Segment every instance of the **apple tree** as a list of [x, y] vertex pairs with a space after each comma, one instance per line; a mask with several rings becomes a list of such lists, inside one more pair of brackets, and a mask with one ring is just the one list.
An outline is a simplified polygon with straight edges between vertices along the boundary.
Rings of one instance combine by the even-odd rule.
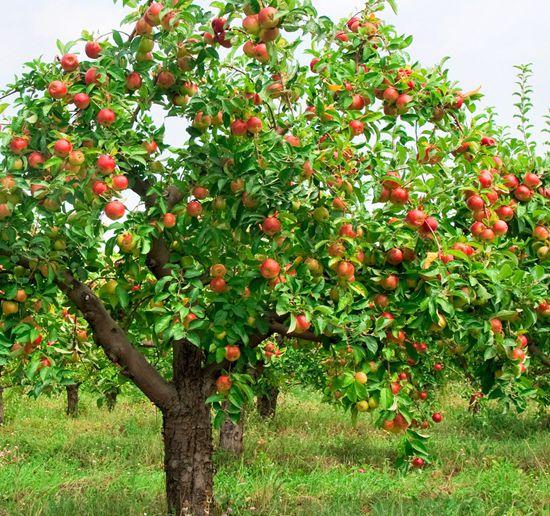
[[[70, 313], [86, 321], [90, 335], [112, 363], [162, 411], [167, 501], [172, 513], [208, 514], [213, 508], [212, 409], [216, 426], [227, 416], [237, 419], [245, 402], [253, 396], [251, 368], [264, 358], [258, 346], [273, 334], [315, 342], [337, 359], [327, 370], [327, 388], [352, 414], [376, 408], [376, 423], [393, 432], [406, 432], [407, 449], [418, 466], [427, 458], [424, 435], [410, 425], [415, 420], [441, 421], [440, 411], [429, 415], [416, 397], [420, 385], [437, 380], [443, 366], [438, 357], [458, 350], [476, 376], [491, 374], [503, 386], [515, 386], [530, 363], [521, 338], [547, 314], [536, 309], [547, 297], [548, 264], [521, 265], [521, 252], [533, 259], [530, 237], [508, 228], [548, 227], [548, 196], [538, 191], [546, 164], [539, 157], [523, 163], [504, 149], [491, 118], [484, 113], [472, 116], [478, 92], [463, 93], [449, 78], [442, 64], [429, 70], [411, 60], [404, 49], [412, 42], [377, 17], [384, 2], [371, 0], [359, 14], [340, 24], [318, 15], [310, 2], [282, 0], [268, 4], [238, 0], [213, 3], [214, 13], [189, 0], [154, 2], [124, 1], [132, 10], [124, 22], [132, 27], [97, 39], [85, 32], [81, 41], [59, 46], [60, 54], [54, 61], [34, 59], [3, 97], [12, 96], [10, 114], [1, 132], [0, 213], [0, 288], [2, 292], [1, 343], [12, 346], [42, 345], [56, 329], [59, 306], [70, 305]], [[181, 122], [176, 144], [165, 143], [165, 125], [171, 118]], [[507, 174], [520, 176], [523, 184], [511, 184]], [[509, 214], [510, 192], [516, 201]]]

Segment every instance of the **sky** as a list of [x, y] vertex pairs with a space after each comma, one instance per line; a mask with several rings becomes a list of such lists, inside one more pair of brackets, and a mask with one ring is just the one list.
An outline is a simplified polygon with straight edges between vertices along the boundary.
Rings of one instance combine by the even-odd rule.
[[[539, 130], [543, 127], [543, 117], [550, 105], [550, 29], [550, 0], [544, 0], [503, 0], [398, 0], [398, 15], [388, 12], [385, 19], [395, 25], [400, 33], [414, 35], [414, 41], [409, 51], [413, 59], [427, 65], [436, 64], [445, 56], [451, 57], [447, 64], [451, 71], [450, 77], [460, 82], [464, 92], [482, 85], [485, 106], [495, 106], [500, 116], [500, 122], [514, 127], [513, 109], [515, 82], [514, 64], [533, 63], [534, 108], [531, 119], [537, 130], [539, 141], [543, 141]], [[82, 29], [104, 33], [116, 27], [126, 12], [120, 2], [115, 6], [111, 0], [31, 0], [17, 3], [17, 8], [10, 9], [9, 15], [0, 17], [0, 32], [4, 43], [0, 49], [0, 89], [4, 87], [21, 69], [21, 64], [39, 55], [51, 58], [56, 54], [55, 39], [66, 41], [78, 38]], [[360, 10], [363, 2], [353, 0], [312, 0], [319, 12], [335, 19], [345, 17]]]

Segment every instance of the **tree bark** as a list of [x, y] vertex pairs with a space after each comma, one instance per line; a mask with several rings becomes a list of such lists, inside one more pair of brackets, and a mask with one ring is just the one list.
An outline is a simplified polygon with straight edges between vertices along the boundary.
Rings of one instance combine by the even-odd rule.
[[0, 426], [4, 424], [4, 405], [3, 394], [4, 388], [0, 386]]
[[237, 424], [233, 423], [228, 417], [224, 422], [220, 430], [219, 447], [223, 450], [240, 456], [243, 452], [244, 417], [244, 413], [241, 413], [241, 419]]
[[257, 410], [260, 416], [265, 419], [273, 417], [275, 414], [277, 405], [279, 390], [277, 387], [271, 387], [267, 394], [257, 395]]
[[207, 375], [202, 367], [202, 352], [197, 348], [186, 341], [176, 341], [174, 345], [173, 367], [174, 371], [174, 384], [178, 393], [178, 400], [167, 410], [163, 411], [163, 433], [165, 452], [166, 493], [170, 514], [202, 516], [212, 514], [214, 506], [213, 497], [213, 480], [214, 470], [212, 460], [213, 451], [211, 413], [210, 406], [206, 404], [206, 399], [213, 392], [214, 380], [211, 375]]
[[78, 413], [79, 393], [79, 388], [78, 384], [72, 384], [66, 386], [67, 397], [67, 401], [66, 414], [72, 417], [77, 417]]
[[110, 390], [106, 392], [105, 393], [106, 403], [108, 411], [111, 412], [113, 411], [116, 405], [118, 393], [118, 390]]

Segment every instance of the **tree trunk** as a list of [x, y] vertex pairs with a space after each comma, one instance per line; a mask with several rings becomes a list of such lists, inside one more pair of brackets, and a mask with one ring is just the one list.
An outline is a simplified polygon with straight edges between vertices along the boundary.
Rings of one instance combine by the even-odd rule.
[[105, 393], [106, 403], [109, 412], [113, 411], [116, 405], [117, 400], [118, 392], [117, 390], [110, 390]]
[[233, 453], [237, 455], [241, 455], [243, 451], [244, 416], [242, 412], [240, 421], [237, 424], [233, 423], [228, 417], [224, 422], [220, 430], [220, 436], [219, 445], [222, 450]]
[[178, 392], [178, 400], [169, 408], [163, 412], [163, 432], [165, 455], [166, 493], [170, 513], [179, 516], [185, 515], [202, 516], [212, 514], [214, 505], [213, 498], [213, 478], [214, 470], [212, 460], [213, 449], [210, 406], [206, 404], [206, 400], [213, 390], [214, 379], [206, 375], [201, 363], [201, 351], [188, 343], [177, 342], [174, 346], [174, 384]]
[[79, 394], [78, 390], [79, 388], [78, 384], [72, 384], [66, 386], [67, 398], [67, 405], [66, 412], [68, 416], [75, 417], [78, 415], [78, 410]]
[[275, 387], [271, 387], [267, 394], [259, 395], [257, 398], [257, 409], [260, 416], [265, 419], [270, 418], [274, 416], [276, 411], [279, 389]]
[[4, 423], [4, 408], [3, 391], [4, 391], [3, 387], [0, 386], [0, 425], [3, 425]]

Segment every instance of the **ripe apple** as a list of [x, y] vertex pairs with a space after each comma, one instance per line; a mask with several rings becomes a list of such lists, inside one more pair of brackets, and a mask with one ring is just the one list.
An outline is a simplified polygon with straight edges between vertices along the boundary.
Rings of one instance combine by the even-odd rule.
[[79, 150], [74, 150], [70, 152], [68, 157], [68, 161], [70, 165], [76, 167], [80, 167], [85, 161], [85, 156], [83, 152]]
[[232, 382], [229, 376], [225, 375], [220, 375], [217, 379], [215, 383], [217, 391], [220, 393], [226, 393], [230, 391], [232, 386]]
[[399, 281], [399, 278], [395, 275], [392, 274], [382, 279], [380, 282], [381, 287], [387, 290], [393, 290], [397, 289]]
[[65, 72], [71, 72], [76, 70], [79, 66], [79, 62], [77, 56], [74, 54], [67, 54], [63, 55], [60, 62], [61, 62], [61, 66]]
[[193, 200], [188, 203], [186, 208], [187, 214], [188, 214], [192, 217], [197, 217], [201, 214], [203, 209], [201, 204], [198, 200]]
[[496, 212], [500, 219], [506, 221], [510, 221], [514, 216], [514, 210], [511, 206], [507, 205], [503, 205], [496, 209]]
[[520, 347], [527, 347], [528, 343], [528, 340], [526, 336], [524, 335], [518, 335], [517, 340]]
[[298, 333], [302, 333], [306, 331], [310, 328], [311, 324], [307, 319], [305, 315], [301, 314], [296, 316], [296, 325], [295, 332]]
[[22, 154], [27, 148], [29, 144], [29, 139], [26, 137], [15, 137], [11, 139], [10, 144], [10, 149], [12, 153], [17, 154]]
[[241, 354], [240, 349], [238, 346], [234, 345], [229, 345], [225, 347], [225, 358], [230, 362], [234, 362], [240, 358]]
[[367, 103], [365, 99], [362, 95], [356, 94], [355, 93], [352, 97], [352, 101], [349, 107], [350, 110], [361, 110], [365, 107]]
[[244, 30], [248, 33], [252, 35], [259, 35], [260, 29], [259, 18], [257, 14], [253, 14], [246, 16], [243, 20], [242, 25]]
[[437, 412], [436, 412], [432, 414], [432, 419], [435, 423], [439, 423], [441, 422], [443, 418], [441, 413]]
[[78, 109], [83, 110], [87, 109], [89, 107], [90, 103], [90, 97], [85, 93], [76, 93], [73, 98], [73, 102]]
[[422, 458], [416, 457], [412, 459], [411, 464], [414, 468], [420, 469], [421, 468], [425, 465], [425, 461]]
[[351, 120], [349, 124], [351, 131], [354, 136], [361, 135], [364, 131], [364, 123], [358, 120]]
[[488, 188], [492, 185], [493, 181], [493, 174], [488, 170], [482, 170], [478, 175], [478, 180], [482, 188]]
[[51, 82], [48, 87], [48, 91], [51, 97], [55, 99], [61, 99], [66, 96], [68, 91], [67, 86], [63, 81], [56, 80]]
[[116, 119], [116, 115], [115, 114], [112, 110], [106, 108], [102, 108], [98, 113], [96, 119], [99, 125], [105, 126], [109, 126], [113, 124], [114, 123]]
[[487, 136], [483, 136], [480, 141], [481, 145], [484, 146], [491, 147], [495, 145], [496, 143], [495, 139]]
[[480, 239], [489, 242], [494, 240], [495, 236], [495, 234], [493, 230], [488, 228], [484, 228], [481, 232], [479, 236]]
[[505, 221], [501, 220], [498, 220], [493, 224], [492, 229], [495, 235], [502, 235], [506, 234], [508, 230], [508, 226]]
[[352, 224], [348, 223], [344, 223], [340, 228], [339, 233], [340, 236], [351, 238], [355, 238], [357, 237], [357, 233], [354, 229]]
[[350, 279], [354, 277], [355, 267], [351, 262], [346, 261], [342, 261], [337, 264], [336, 271], [337, 275], [341, 278]]
[[67, 140], [65, 139], [60, 139], [55, 142], [53, 149], [55, 155], [61, 157], [67, 157], [72, 150], [73, 148], [72, 144]]
[[224, 31], [227, 23], [227, 19], [225, 18], [221, 18], [217, 17], [219, 18], [214, 18], [211, 23], [212, 28], [215, 33], [220, 33]]
[[144, 19], [152, 26], [156, 26], [160, 24], [160, 14], [164, 7], [162, 3], [156, 2], [152, 2], [149, 6], [144, 15]]
[[398, 110], [398, 112], [402, 114], [406, 112], [408, 109], [408, 104], [410, 104], [413, 100], [413, 99], [410, 95], [406, 94], [401, 94], [397, 97], [396, 102], [396, 106]]
[[399, 92], [393, 87], [390, 86], [383, 91], [383, 96], [382, 94], [383, 100], [384, 100], [391, 104], [395, 103], [399, 96]]
[[269, 236], [273, 236], [281, 231], [281, 223], [276, 216], [269, 216], [271, 217], [266, 217], [261, 225], [261, 228], [264, 233]]
[[362, 371], [358, 371], [356, 372], [354, 377], [356, 382], [362, 384], [368, 383], [367, 382], [368, 378], [366, 374]]
[[270, 58], [267, 50], [267, 46], [263, 43], [260, 43], [254, 46], [254, 56], [259, 62], [264, 63], [264, 64], [269, 62]]
[[103, 181], [95, 180], [92, 186], [92, 190], [96, 195], [100, 196], [104, 194], [108, 189], [108, 186]]
[[518, 187], [519, 185], [519, 181], [515, 175], [513, 174], [507, 174], [502, 177], [505, 186], [510, 189], [512, 190]]
[[156, 78], [156, 84], [159, 88], [163, 90], [167, 90], [174, 86], [175, 82], [175, 77], [171, 72], [163, 70], [159, 72]]
[[225, 280], [223, 278], [219, 277], [214, 277], [210, 282], [210, 287], [212, 291], [218, 293], [222, 293], [226, 291], [227, 289], [227, 284]]
[[268, 6], [260, 10], [258, 14], [258, 21], [261, 28], [266, 29], [273, 28], [277, 26], [280, 20], [276, 19], [278, 12], [276, 8]]
[[534, 192], [528, 188], [529, 187], [524, 184], [520, 184], [514, 191], [514, 195], [517, 200], [526, 202], [530, 200], [533, 196]]
[[116, 162], [112, 155], [99, 155], [96, 164], [100, 172], [105, 175], [111, 173], [115, 170], [116, 166]]
[[220, 278], [224, 276], [227, 272], [227, 271], [226, 267], [222, 264], [215, 264], [210, 267], [210, 273], [211, 277], [216, 278]]
[[533, 173], [527, 172], [524, 177], [524, 181], [523, 181], [526, 186], [530, 188], [534, 188], [538, 187], [541, 183], [540, 179], [537, 175]]
[[262, 121], [257, 117], [252, 116], [248, 119], [246, 123], [247, 131], [251, 133], [252, 134], [259, 134], [262, 130]]
[[266, 279], [274, 279], [279, 275], [280, 271], [280, 266], [278, 262], [271, 258], [267, 258], [260, 266], [260, 274]]
[[142, 85], [142, 79], [140, 74], [134, 71], [129, 74], [126, 78], [126, 88], [131, 91], [136, 91], [140, 89]]
[[545, 226], [539, 225], [534, 228], [532, 235], [536, 240], [545, 240], [549, 238], [550, 236], [550, 232]]
[[95, 41], [88, 41], [85, 46], [85, 52], [87, 56], [91, 59], [96, 59], [100, 56], [101, 52], [101, 44]]
[[117, 175], [113, 176], [112, 181], [113, 189], [119, 191], [127, 189], [129, 183], [127, 177], [123, 175]]
[[473, 211], [477, 211], [482, 210], [485, 206], [485, 201], [478, 195], [473, 195], [469, 196], [466, 202], [467, 206]]
[[107, 203], [104, 210], [107, 217], [113, 220], [117, 220], [124, 216], [125, 210], [125, 206], [120, 201], [116, 200], [115, 201], [111, 201]]
[[408, 212], [405, 219], [405, 223], [413, 228], [417, 228], [421, 227], [426, 219], [426, 214], [422, 210], [418, 209], [413, 209]]
[[230, 125], [230, 129], [232, 134], [236, 136], [244, 136], [247, 132], [248, 128], [247, 127], [247, 123], [243, 120], [238, 119], [233, 121]]

